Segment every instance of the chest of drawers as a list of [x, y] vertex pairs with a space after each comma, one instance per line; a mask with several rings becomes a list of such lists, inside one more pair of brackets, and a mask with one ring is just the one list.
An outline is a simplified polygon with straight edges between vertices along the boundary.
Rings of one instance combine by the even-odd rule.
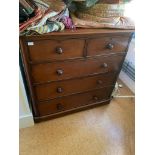
[[111, 96], [113, 90], [127, 52], [130, 41], [132, 37], [133, 30], [121, 30], [99, 29], [78, 29], [76, 30], [66, 30], [62, 32], [56, 32], [44, 35], [24, 36], [20, 37], [20, 43], [22, 59], [25, 73], [30, 93], [31, 102], [34, 119], [36, 122], [60, 116], [73, 112], [89, 108], [98, 105], [110, 104]]

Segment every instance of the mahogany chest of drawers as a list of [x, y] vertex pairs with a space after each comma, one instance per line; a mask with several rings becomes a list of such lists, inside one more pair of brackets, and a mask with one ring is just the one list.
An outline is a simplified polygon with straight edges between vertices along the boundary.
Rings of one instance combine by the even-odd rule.
[[62, 32], [56, 32], [44, 35], [26, 36], [20, 37], [20, 43], [22, 59], [25, 73], [30, 93], [34, 120], [37, 122], [51, 118], [57, 117], [68, 113], [77, 111], [103, 104], [108, 104], [111, 99], [111, 95], [113, 90], [127, 52], [130, 41], [132, 37], [133, 30], [121, 30], [99, 29], [79, 29], [75, 30], [66, 30]]

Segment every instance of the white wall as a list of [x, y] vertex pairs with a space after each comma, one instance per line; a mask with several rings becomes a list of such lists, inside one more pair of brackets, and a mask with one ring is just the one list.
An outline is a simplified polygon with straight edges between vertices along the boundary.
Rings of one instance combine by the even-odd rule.
[[131, 41], [130, 45], [129, 46], [128, 52], [126, 58], [126, 59], [132, 63], [134, 66], [135, 64], [135, 40], [134, 37]]
[[[119, 77], [130, 89], [131, 91], [135, 93], [135, 82], [128, 77], [128, 75], [127, 75], [122, 71], [121, 70]], [[132, 39], [130, 44], [129, 49], [127, 54], [126, 59], [134, 65], [135, 65], [135, 39]]]
[[133, 0], [130, 2], [125, 4], [125, 9], [124, 16], [128, 17], [134, 21], [135, 23], [135, 15], [137, 11], [136, 5], [136, 1], [134, 0]]
[[[135, 21], [135, 14], [137, 10], [136, 11], [135, 4], [135, 0], [131, 1], [131, 2], [126, 4], [125, 7], [125, 13], [124, 15], [128, 17], [134, 21]], [[131, 43], [130, 44], [129, 49], [127, 54], [126, 59], [134, 65], [135, 65], [135, 39], [132, 39]], [[119, 77], [132, 91], [133, 92], [135, 92], [135, 82], [128, 77], [125, 73], [121, 71]]]
[[25, 89], [23, 82], [22, 76], [21, 74], [21, 70], [19, 73], [19, 127], [21, 128], [30, 127], [28, 126], [33, 126], [34, 124], [32, 113], [29, 106], [26, 94]]

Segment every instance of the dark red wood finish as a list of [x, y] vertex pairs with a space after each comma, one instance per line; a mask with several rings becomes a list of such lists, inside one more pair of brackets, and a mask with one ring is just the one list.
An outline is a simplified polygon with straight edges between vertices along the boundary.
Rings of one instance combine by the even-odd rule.
[[106, 74], [102, 74], [94, 76], [78, 78], [78, 79], [65, 80], [61, 81], [52, 82], [47, 84], [43, 84], [35, 86], [35, 88], [34, 88], [37, 98], [38, 101], [47, 100], [59, 97], [64, 96], [81, 92], [85, 92], [86, 91], [100, 88], [112, 85], [114, 85], [114, 81], [116, 76], [116, 73], [108, 73]]
[[112, 92], [117, 78], [126, 55], [133, 31], [134, 30], [97, 29], [79, 29], [75, 30], [67, 30], [60, 32], [56, 32], [43, 35], [29, 36], [20, 36], [20, 42], [21, 52], [26, 76], [31, 96], [34, 120], [37, 122], [60, 116], [77, 111], [103, 104], [108, 104], [110, 101]]
[[113, 56], [105, 57], [101, 56], [96, 58], [86, 59], [88, 60], [82, 59], [84, 60], [76, 60], [60, 62], [46, 63], [34, 65], [31, 66], [33, 81], [35, 83], [41, 83], [50, 81], [54, 81], [67, 79], [85, 76], [95, 74], [111, 72], [113, 71], [114, 72], [118, 71], [121, 63], [124, 58], [124, 56], [120, 55], [115, 55], [117, 56]]
[[40, 115], [46, 115], [61, 112], [59, 111], [63, 111], [76, 108], [77, 107], [86, 105], [93, 104], [97, 102], [100, 102], [109, 99], [112, 91], [113, 87], [107, 87], [93, 91], [89, 91], [91, 92], [77, 94], [64, 97], [63, 97], [46, 102], [42, 102], [38, 103], [39, 111]]
[[76, 39], [60, 40], [56, 40], [52, 39], [54, 40], [46, 40], [36, 41], [30, 42], [30, 43], [34, 44], [29, 46], [28, 45], [29, 53], [29, 57], [30, 61], [34, 61], [38, 62], [39, 61], [56, 60], [64, 60], [70, 58], [78, 58], [83, 57], [83, 53], [85, 42], [85, 40], [83, 39]]
[[125, 50], [128, 44], [128, 41], [129, 37], [124, 37], [118, 36], [116, 37], [104, 37], [92, 39], [91, 38], [88, 42], [87, 52], [88, 50], [88, 56], [96, 55], [111, 54], [116, 53], [116, 54], [118, 53], [125, 52]]

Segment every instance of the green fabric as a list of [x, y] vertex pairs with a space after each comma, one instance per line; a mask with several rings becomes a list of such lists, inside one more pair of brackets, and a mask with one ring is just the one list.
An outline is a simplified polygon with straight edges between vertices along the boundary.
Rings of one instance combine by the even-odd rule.
[[77, 8], [79, 10], [83, 10], [88, 9], [97, 3], [99, 0], [87, 0], [84, 2], [76, 2]]
[[97, 3], [99, 0], [87, 0], [83, 2], [73, 2], [73, 0], [68, 0], [67, 3], [68, 7], [71, 12], [74, 12], [78, 10], [84, 10], [88, 9]]

